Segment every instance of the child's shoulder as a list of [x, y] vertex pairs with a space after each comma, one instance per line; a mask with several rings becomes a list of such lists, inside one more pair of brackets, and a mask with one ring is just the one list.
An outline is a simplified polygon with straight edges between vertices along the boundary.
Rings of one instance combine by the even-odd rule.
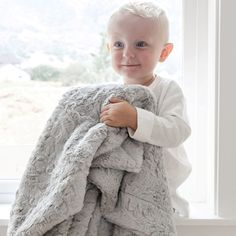
[[166, 87], [171, 86], [178, 85], [178, 81], [177, 83], [174, 79], [166, 78], [168, 77], [157, 76], [157, 78], [158, 84]]
[[183, 94], [183, 91], [180, 85], [176, 80], [159, 76], [158, 75], [158, 80], [156, 88], [154, 88], [154, 92], [155, 91], [162, 94], [164, 97], [164, 95], [166, 96], [176, 94]]

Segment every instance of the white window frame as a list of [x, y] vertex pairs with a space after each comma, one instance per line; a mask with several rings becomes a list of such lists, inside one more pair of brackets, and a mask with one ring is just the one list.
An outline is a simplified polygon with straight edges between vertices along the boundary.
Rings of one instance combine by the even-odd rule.
[[[184, 60], [184, 74], [183, 85], [187, 82], [187, 78], [195, 78], [196, 85], [200, 84], [199, 76], [204, 76], [207, 80], [208, 86], [213, 86], [213, 90], [209, 90], [210, 100], [214, 106], [210, 106], [212, 115], [213, 122], [209, 131], [215, 138], [207, 158], [208, 164], [214, 165], [206, 180], [208, 184], [209, 190], [207, 196], [207, 201], [203, 204], [213, 210], [215, 215], [223, 218], [236, 219], [236, 206], [235, 202], [236, 196], [236, 189], [233, 184], [232, 180], [236, 179], [236, 151], [234, 141], [234, 135], [236, 132], [236, 110], [234, 111], [226, 104], [232, 104], [232, 101], [236, 101], [236, 80], [231, 76], [233, 75], [235, 48], [233, 44], [236, 40], [235, 28], [227, 26], [234, 23], [228, 20], [235, 18], [234, 11], [236, 5], [236, 1], [208, 0], [183, 0], [184, 12], [184, 17], [188, 16], [188, 21], [185, 21], [184, 27], [185, 31]], [[9, 203], [12, 198], [19, 181], [15, 180], [7, 181], [0, 181], [0, 203]]]
[[183, 85], [188, 82], [188, 78], [194, 78], [195, 86], [201, 88], [201, 83], [208, 85], [208, 91], [202, 91], [208, 93], [209, 112], [208, 127], [207, 133], [211, 135], [212, 139], [212, 143], [207, 144], [210, 146], [206, 160], [206, 165], [214, 167], [209, 169], [205, 180], [208, 188], [207, 193], [207, 198], [202, 207], [208, 212], [212, 213], [217, 217], [227, 219], [236, 219], [236, 206], [235, 202], [236, 196], [236, 188], [233, 183], [236, 178], [236, 151], [235, 147], [236, 121], [236, 109], [233, 109], [233, 101], [236, 101], [236, 82], [234, 74], [235, 65], [234, 64], [236, 52], [234, 44], [236, 40], [236, 30], [232, 25], [236, 17], [234, 11], [236, 5], [236, 1], [218, 0], [183, 0], [183, 4], [185, 19], [187, 15], [188, 21], [184, 21], [184, 74]]

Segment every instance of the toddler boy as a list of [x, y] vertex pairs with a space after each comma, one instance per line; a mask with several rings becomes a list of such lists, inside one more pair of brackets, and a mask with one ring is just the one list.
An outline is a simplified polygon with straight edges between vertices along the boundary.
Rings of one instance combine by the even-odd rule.
[[100, 118], [106, 125], [114, 127], [127, 127], [130, 137], [136, 140], [163, 147], [163, 158], [165, 163], [171, 198], [176, 215], [183, 216], [188, 216], [188, 205], [187, 201], [180, 197], [176, 191], [179, 186], [188, 176], [191, 171], [191, 166], [188, 160], [182, 144], [187, 139], [191, 132], [186, 116], [185, 106], [185, 102], [182, 90], [175, 81], [163, 78], [155, 74], [154, 70], [158, 63], [166, 60], [173, 48], [173, 44], [168, 41], [169, 29], [169, 25], [167, 17], [164, 11], [152, 2], [131, 2], [124, 5], [112, 14], [109, 21], [107, 30], [108, 38], [108, 48], [110, 52], [112, 60], [112, 67], [122, 77], [125, 84], [139, 84], [147, 87], [155, 94], [158, 109], [158, 113], [156, 114], [137, 107], [133, 107], [128, 102], [115, 97], [110, 99], [110, 103], [102, 108]]

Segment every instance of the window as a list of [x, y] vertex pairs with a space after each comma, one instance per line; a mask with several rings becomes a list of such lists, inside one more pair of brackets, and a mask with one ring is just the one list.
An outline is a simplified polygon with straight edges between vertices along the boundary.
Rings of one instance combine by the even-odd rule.
[[[108, 53], [105, 46], [106, 23], [112, 11], [127, 0], [115, 1], [60, 0], [44, 1], [23, 0], [19, 1], [0, 1], [0, 12], [1, 16], [0, 29], [1, 40], [0, 45], [0, 101], [2, 109], [0, 127], [0, 202], [8, 203], [13, 201], [14, 194], [29, 157], [46, 122], [61, 95], [72, 86], [84, 83], [115, 81], [121, 80], [113, 72], [110, 66]], [[161, 0], [157, 2], [168, 12], [172, 31], [170, 37], [175, 45], [174, 51], [167, 62], [158, 66], [158, 71], [165, 76], [169, 76], [181, 82], [182, 74], [182, 0], [165, 1]]]

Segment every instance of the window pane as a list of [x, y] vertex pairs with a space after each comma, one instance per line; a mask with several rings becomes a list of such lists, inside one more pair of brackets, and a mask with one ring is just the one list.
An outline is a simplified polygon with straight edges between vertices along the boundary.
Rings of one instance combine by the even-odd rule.
[[[120, 78], [112, 71], [109, 60], [109, 56], [105, 46], [105, 36], [107, 20], [113, 10], [126, 1], [106, 0], [102, 1], [74, 0], [43, 0], [39, 1], [29, 0], [0, 0], [0, 13], [1, 17], [0, 26], [0, 145], [0, 179], [19, 179], [23, 172], [27, 161], [47, 120], [61, 95], [71, 86], [75, 86], [86, 83], [95, 83], [112, 81], [121, 82]], [[174, 51], [165, 63], [158, 65], [158, 73], [176, 80], [181, 83], [182, 73], [182, 0], [157, 0], [158, 4], [166, 10], [169, 17], [171, 30], [170, 41], [174, 43]]]

